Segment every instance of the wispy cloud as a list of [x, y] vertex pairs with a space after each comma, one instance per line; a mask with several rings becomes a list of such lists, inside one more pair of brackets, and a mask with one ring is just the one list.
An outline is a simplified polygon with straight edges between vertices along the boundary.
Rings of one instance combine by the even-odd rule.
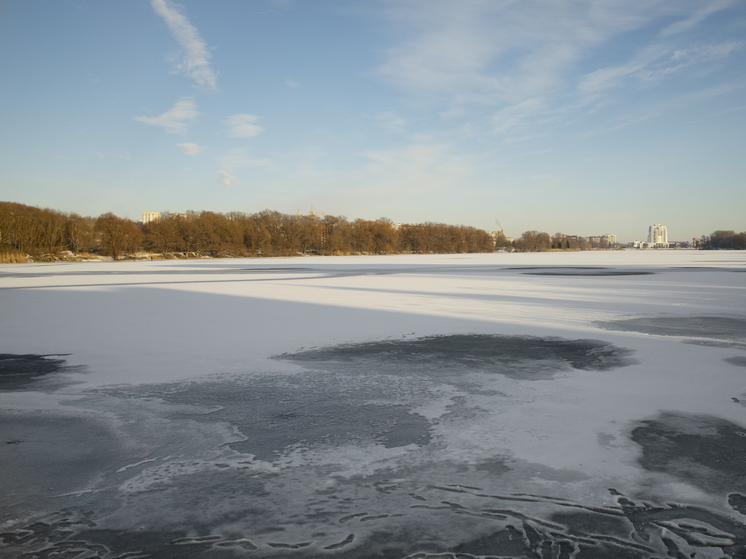
[[249, 158], [245, 150], [241, 149], [232, 149], [224, 156], [215, 158], [220, 162], [222, 167], [231, 171], [242, 168], [247, 168], [267, 166], [272, 164], [271, 160], [266, 158], [254, 159]]
[[148, 125], [161, 127], [168, 133], [179, 133], [184, 131], [187, 126], [187, 122], [193, 119], [197, 116], [197, 104], [190, 98], [185, 98], [176, 102], [172, 108], [156, 117], [145, 117], [147, 116], [134, 117], [134, 120]]
[[180, 148], [184, 154], [192, 156], [198, 155], [205, 147], [199, 145], [195, 143], [187, 142], [189, 143], [180, 143], [175, 145]]
[[[680, 32], [698, 25], [712, 14], [736, 4], [738, 0], [714, 0], [705, 4], [698, 0], [651, 0], [645, 3], [625, 2], [621, 0], [588, 0], [558, 3], [554, 0], [527, 0], [519, 2], [494, 2], [478, 0], [402, 0], [383, 3], [383, 13], [397, 39], [385, 53], [386, 59], [377, 69], [378, 75], [391, 84], [425, 102], [446, 105], [441, 116], [483, 120], [484, 107], [495, 109], [493, 132], [502, 134], [514, 128], [556, 116], [561, 119], [570, 111], [582, 108], [604, 96], [611, 97], [613, 89], [637, 80], [639, 85], [650, 86], [681, 70], [728, 56], [741, 47], [741, 41], [724, 39], [718, 44], [692, 43], [689, 35]], [[614, 44], [613, 56], [600, 55], [599, 49]], [[599, 66], [597, 61], [610, 59], [615, 63]]]
[[561, 84], [565, 75], [588, 49], [617, 34], [643, 24], [645, 18], [616, 4], [598, 0], [569, 4], [543, 0], [509, 3], [483, 2], [476, 1], [455, 3], [448, 0], [413, 0], [390, 3], [386, 15], [402, 28], [414, 30], [388, 51], [388, 60], [378, 68], [380, 74], [395, 85], [411, 92], [439, 97], [458, 104], [478, 103], [490, 105], [519, 102], [527, 97], [536, 97]]
[[579, 82], [577, 88], [580, 93], [585, 96], [592, 96], [618, 85], [631, 76], [639, 73], [645, 68], [649, 66], [666, 54], [666, 50], [660, 47], [646, 49], [632, 60], [624, 64], [610, 67], [601, 68], [590, 73], [583, 77]]
[[661, 31], [660, 35], [665, 37], [685, 31], [694, 27], [708, 17], [713, 14], [735, 4], [736, 0], [710, 0], [706, 2], [697, 10], [687, 18], [670, 25]]
[[264, 129], [256, 123], [259, 118], [258, 116], [249, 114], [237, 114], [229, 117], [224, 121], [224, 125], [229, 127], [228, 135], [235, 137], [240, 137], [247, 138], [259, 135]]
[[536, 116], [546, 109], [547, 102], [543, 99], [527, 99], [526, 101], [504, 108], [497, 112], [493, 118], [494, 128], [494, 132], [503, 133], [521, 126], [529, 119]]
[[239, 180], [234, 176], [223, 170], [217, 170], [218, 176], [217, 182], [226, 186], [230, 186], [234, 185], [239, 184]]
[[296, 88], [300, 86], [300, 83], [295, 80], [291, 79], [287, 79], [285, 83], [288, 87], [292, 88]]
[[681, 98], [680, 103], [685, 104], [692, 101], [699, 101], [728, 94], [738, 90], [746, 89], [746, 83], [743, 82], [737, 83], [724, 84], [715, 86], [691, 93]]
[[156, 13], [163, 18], [177, 42], [184, 51], [183, 59], [176, 66], [176, 70], [185, 74], [195, 80], [198, 85], [212, 89], [216, 89], [216, 76], [210, 65], [211, 55], [206, 44], [195, 27], [190, 22], [186, 16], [182, 14], [170, 0], [151, 0], [151, 5]]
[[643, 82], [651, 83], [694, 65], [709, 62], [727, 57], [734, 51], [742, 48], [743, 43], [739, 41], [729, 41], [724, 43], [701, 45], [680, 49], [674, 49], [669, 45], [658, 44], [649, 47], [640, 53], [633, 59], [622, 65], [599, 69], [583, 77], [578, 84], [578, 91], [585, 95], [595, 95], [612, 88], [624, 85], [628, 80], [633, 79]]

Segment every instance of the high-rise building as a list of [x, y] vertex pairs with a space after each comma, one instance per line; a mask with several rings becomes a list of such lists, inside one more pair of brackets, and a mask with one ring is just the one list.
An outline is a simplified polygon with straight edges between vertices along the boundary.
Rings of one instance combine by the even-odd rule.
[[649, 246], [656, 247], [668, 248], [667, 230], [666, 226], [659, 224], [655, 224], [649, 227], [649, 232], [647, 242]]
[[161, 214], [157, 212], [143, 212], [142, 217], [143, 215], [143, 224], [147, 224], [151, 222], [160, 220], [161, 218]]

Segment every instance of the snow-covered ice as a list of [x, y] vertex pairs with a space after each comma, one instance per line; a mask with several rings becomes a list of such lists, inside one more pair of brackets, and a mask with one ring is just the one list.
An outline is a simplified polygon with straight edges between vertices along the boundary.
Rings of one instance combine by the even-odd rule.
[[746, 545], [746, 252], [627, 251], [610, 252], [213, 260], [6, 265], [0, 268], [0, 548], [1, 556], [160, 557], [595, 557], [741, 557]]

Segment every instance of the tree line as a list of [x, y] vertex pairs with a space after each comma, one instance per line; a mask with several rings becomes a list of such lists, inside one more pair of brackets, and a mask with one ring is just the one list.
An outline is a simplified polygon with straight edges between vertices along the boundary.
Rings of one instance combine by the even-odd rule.
[[702, 249], [717, 249], [746, 250], [746, 232], [737, 233], [732, 230], [719, 230], [714, 232], [709, 236], [703, 236], [698, 243], [698, 247]]
[[189, 212], [185, 214], [163, 214], [160, 219], [141, 226], [110, 213], [93, 218], [9, 202], [0, 202], [0, 253], [30, 254], [34, 259], [51, 258], [64, 251], [80, 254], [100, 254], [117, 258], [140, 251], [165, 255], [227, 257], [268, 256], [420, 253], [443, 253], [490, 252], [494, 250], [494, 239], [485, 231], [472, 227], [430, 223], [396, 226], [390, 219], [382, 218], [374, 221], [359, 219], [351, 221], [344, 217], [309, 215], [290, 215], [268, 210], [253, 214], [241, 213]]
[[[524, 252], [538, 252], [554, 250], [585, 250], [610, 248], [606, 242], [594, 243], [585, 238], [557, 233], [553, 236], [536, 230], [526, 231], [517, 239], [507, 239], [500, 231], [495, 239], [485, 231], [472, 227], [431, 223], [396, 225], [388, 219], [350, 221], [344, 217], [309, 215], [293, 215], [267, 210], [253, 214], [241, 213], [189, 212], [185, 214], [162, 214], [161, 219], [141, 226], [108, 212], [96, 218], [9, 202], [0, 202], [0, 262], [25, 261], [25, 254], [36, 260], [53, 259], [65, 250], [75, 254], [99, 254], [116, 258], [141, 251], [167, 256], [195, 257], [200, 256], [223, 257], [319, 255], [461, 253], [490, 252], [496, 248]], [[698, 247], [704, 249], [746, 249], [746, 232], [720, 231], [701, 237]]]
[[579, 251], [614, 248], [610, 246], [607, 240], [601, 240], [600, 242], [592, 241], [583, 237], [567, 235], [559, 232], [552, 236], [547, 233], [534, 230], [530, 230], [523, 233], [520, 238], [512, 240], [508, 240], [502, 233], [498, 233], [496, 240], [496, 248], [504, 248], [519, 252], [543, 252], [552, 250], [557, 251]]

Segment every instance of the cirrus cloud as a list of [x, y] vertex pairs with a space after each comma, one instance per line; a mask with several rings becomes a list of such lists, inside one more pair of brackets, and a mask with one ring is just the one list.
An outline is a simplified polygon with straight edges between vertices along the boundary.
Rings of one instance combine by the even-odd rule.
[[[435, 0], [403, 0], [384, 3], [380, 13], [396, 27], [398, 38], [385, 52], [385, 60], [377, 69], [378, 75], [392, 85], [432, 105], [445, 105], [443, 116], [477, 115], [473, 124], [481, 126], [483, 107], [497, 108], [495, 133], [503, 133], [516, 126], [518, 115], [523, 123], [543, 128], [543, 120], [548, 117], [561, 121], [592, 104], [613, 103], [616, 94], [628, 85], [655, 86], [667, 77], [688, 68], [703, 67], [711, 60], [724, 59], [741, 50], [741, 38], [724, 38], [718, 43], [693, 39], [690, 33], [712, 15], [737, 5], [738, 0], [713, 0], [707, 4], [696, 0], [655, 0], [645, 3], [633, 3], [614, 0], [584, 0], [577, 2], [557, 2], [553, 0], [526, 0], [522, 2], [502, 2]], [[614, 44], [614, 57], [597, 56]]]
[[168, 0], [151, 0], [151, 6], [157, 14], [161, 16], [171, 31], [175, 39], [184, 52], [183, 60], [176, 66], [176, 70], [185, 74], [195, 80], [198, 85], [207, 87], [211, 89], [216, 89], [216, 76], [209, 64], [211, 56], [206, 45], [198, 31], [182, 13]]

